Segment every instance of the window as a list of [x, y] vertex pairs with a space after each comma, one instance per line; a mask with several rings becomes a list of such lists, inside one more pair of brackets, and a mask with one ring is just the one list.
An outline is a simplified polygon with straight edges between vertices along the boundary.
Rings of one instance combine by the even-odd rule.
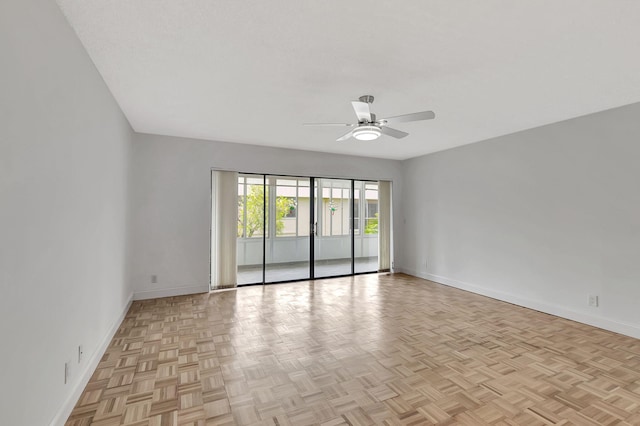
[[240, 238], [261, 238], [264, 234], [264, 201], [265, 197], [263, 181], [263, 177], [252, 177], [248, 175], [238, 177], [238, 225], [237, 236]]
[[310, 186], [308, 179], [278, 178], [275, 181], [276, 190], [275, 188], [276, 197], [273, 201], [276, 207], [276, 237], [286, 237], [309, 236], [309, 212]]
[[378, 233], [378, 183], [366, 181], [354, 181], [354, 217], [353, 226], [355, 235], [367, 234], [374, 235]]
[[323, 182], [320, 178], [320, 187], [322, 196], [321, 201], [321, 212], [318, 212], [319, 218], [320, 236], [340, 236], [349, 235], [350, 231], [350, 219], [351, 201], [350, 197], [351, 189], [351, 182], [342, 180], [328, 180]]
[[275, 182], [275, 198], [274, 202], [276, 207], [276, 237], [299, 236], [298, 216], [297, 211], [298, 206], [299, 182], [297, 179], [283, 179], [277, 178]]
[[353, 224], [354, 228], [354, 234], [359, 236], [360, 232], [360, 210], [361, 196], [362, 190], [357, 188], [356, 188], [354, 192], [354, 210], [353, 214], [354, 220]]
[[[260, 175], [243, 174], [238, 176], [238, 238], [262, 238], [265, 233], [264, 220], [266, 216], [266, 238], [270, 237], [271, 229], [275, 229], [275, 238], [308, 236], [310, 231], [310, 207], [309, 203], [311, 191], [309, 178], [290, 178], [271, 176], [264, 177]], [[356, 235], [373, 235], [378, 233], [378, 183], [369, 181], [354, 181], [353, 215], [351, 212], [351, 180], [318, 180], [320, 198], [316, 202], [317, 232], [322, 236], [340, 236], [349, 235], [352, 226]]]
[[366, 212], [365, 210], [365, 225], [364, 234], [378, 234], [378, 183], [366, 183], [365, 186]]
[[377, 209], [378, 205], [377, 204], [377, 200], [367, 200], [367, 216], [366, 214], [367, 219], [377, 216]]
[[[309, 219], [304, 220], [301, 216], [308, 215], [309, 211], [308, 205], [310, 196], [309, 180], [301, 179], [267, 177], [266, 185], [263, 177], [248, 174], [238, 176], [238, 227], [237, 234], [238, 238], [261, 238], [264, 234], [264, 224], [266, 216], [266, 237], [270, 236], [270, 229], [275, 229], [275, 237], [309, 236]], [[265, 211], [265, 201], [267, 206]]]

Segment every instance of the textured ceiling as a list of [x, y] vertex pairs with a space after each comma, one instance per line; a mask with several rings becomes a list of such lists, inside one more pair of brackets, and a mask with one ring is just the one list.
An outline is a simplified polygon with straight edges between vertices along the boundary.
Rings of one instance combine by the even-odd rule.
[[[640, 101], [640, 1], [539, 0], [533, 1], [493, 0], [427, 1], [293, 0], [57, 0], [134, 129], [139, 132], [397, 159], [404, 159]], [[303, 122], [355, 122], [350, 103], [364, 93], [376, 96], [372, 109], [380, 117], [426, 110], [436, 111], [436, 120], [394, 125], [411, 135], [399, 141], [385, 136], [373, 142], [334, 140], [347, 129], [302, 127]]]

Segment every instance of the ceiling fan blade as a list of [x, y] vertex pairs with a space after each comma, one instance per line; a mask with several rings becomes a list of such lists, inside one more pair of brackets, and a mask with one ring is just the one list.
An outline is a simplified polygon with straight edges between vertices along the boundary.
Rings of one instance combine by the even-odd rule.
[[386, 118], [380, 119], [380, 122], [391, 123], [395, 123], [416, 121], [434, 119], [436, 114], [432, 111], [422, 111], [424, 112], [419, 112], [407, 114]]
[[303, 126], [340, 126], [345, 127], [343, 126], [351, 127], [355, 125], [356, 124], [342, 123], [303, 123]]
[[350, 130], [350, 131], [336, 139], [337, 142], [343, 141], [348, 139], [352, 136], [353, 130]]
[[372, 122], [369, 103], [358, 101], [352, 101], [352, 105], [353, 107], [359, 122]]
[[381, 133], [398, 139], [403, 138], [409, 135], [410, 134], [396, 129], [390, 128], [385, 126], [381, 126], [380, 129]]

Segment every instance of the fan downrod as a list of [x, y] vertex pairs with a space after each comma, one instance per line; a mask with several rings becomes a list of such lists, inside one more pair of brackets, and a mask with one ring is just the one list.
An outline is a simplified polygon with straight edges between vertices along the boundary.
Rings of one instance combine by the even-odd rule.
[[374, 96], [370, 95], [364, 95], [359, 97], [359, 101], [364, 102], [370, 104], [372, 104], [374, 100]]

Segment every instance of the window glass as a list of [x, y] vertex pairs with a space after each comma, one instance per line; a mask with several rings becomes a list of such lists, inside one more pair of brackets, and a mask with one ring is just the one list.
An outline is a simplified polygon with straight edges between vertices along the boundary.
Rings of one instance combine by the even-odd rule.
[[370, 235], [374, 234], [378, 234], [378, 196], [377, 183], [375, 184], [366, 184], [365, 196], [366, 198], [365, 226], [364, 233]]
[[353, 220], [354, 233], [359, 236], [360, 232], [360, 201], [361, 203], [360, 197], [362, 192], [360, 189], [356, 188], [354, 192], [354, 202], [353, 207], [354, 209], [353, 214], [354, 222]]
[[240, 238], [261, 238], [264, 233], [264, 195], [263, 179], [261, 178], [239, 176], [238, 181], [238, 223], [237, 236]]

